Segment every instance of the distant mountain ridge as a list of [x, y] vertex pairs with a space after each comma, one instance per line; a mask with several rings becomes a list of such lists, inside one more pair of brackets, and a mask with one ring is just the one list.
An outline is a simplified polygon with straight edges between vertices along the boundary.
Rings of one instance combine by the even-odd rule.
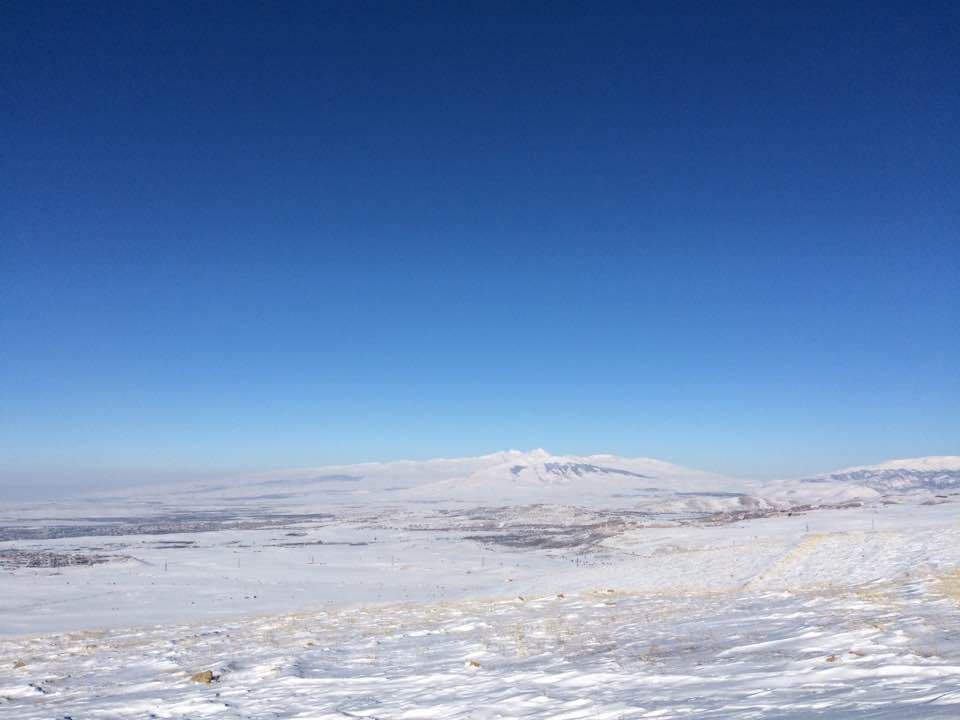
[[404, 507], [431, 505], [438, 507], [555, 505], [618, 509], [646, 513], [670, 514], [758, 512], [878, 502], [885, 497], [895, 502], [948, 502], [934, 495], [960, 494], [960, 456], [936, 456], [896, 460], [839, 470], [805, 478], [771, 481], [752, 481], [686, 467], [651, 458], [626, 458], [608, 454], [582, 456], [554, 455], [541, 448], [528, 451], [511, 450], [474, 457], [392, 461], [281, 470], [207, 482], [136, 488], [112, 495], [113, 500], [141, 502], [146, 507], [218, 509], [228, 506], [293, 513], [306, 511], [325, 512], [335, 507], [366, 508], [377, 504]]
[[849, 468], [801, 480], [806, 483], [820, 483], [835, 482], [855, 484], [870, 488], [882, 493], [922, 490], [931, 491], [960, 489], [960, 456], [929, 456], [925, 457], [894, 460], [879, 464]]
[[573, 456], [553, 455], [540, 448], [527, 452], [512, 451], [503, 454], [501, 462], [492, 462], [469, 472], [409, 488], [405, 495], [408, 499], [495, 505], [516, 504], [548, 504], [610, 506], [639, 509], [655, 506], [660, 510], [668, 505], [680, 511], [712, 511], [759, 502], [751, 499], [747, 483], [719, 474], [687, 468], [652, 458], [625, 458], [609, 455]]

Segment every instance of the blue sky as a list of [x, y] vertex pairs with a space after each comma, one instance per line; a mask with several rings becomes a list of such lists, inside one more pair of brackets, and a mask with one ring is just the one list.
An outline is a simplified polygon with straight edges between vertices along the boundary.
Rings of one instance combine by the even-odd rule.
[[640, 454], [752, 477], [793, 475], [892, 457], [960, 453], [960, 11], [955, 3], [604, 3], [349, 4], [121, 4], [86, 7], [24, 2], [6, 10], [0, 34], [0, 137], [0, 485], [80, 486], [331, 462], [469, 454], [542, 446], [555, 452]]

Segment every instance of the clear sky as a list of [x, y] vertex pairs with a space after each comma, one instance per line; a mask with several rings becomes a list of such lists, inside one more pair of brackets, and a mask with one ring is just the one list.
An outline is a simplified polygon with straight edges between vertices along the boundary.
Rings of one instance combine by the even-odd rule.
[[960, 453], [960, 8], [957, 2], [357, 3], [12, 3], [4, 6], [0, 36], [0, 486], [81, 485], [359, 460], [470, 454], [542, 446], [554, 452], [639, 454], [751, 477], [796, 475], [892, 457]]

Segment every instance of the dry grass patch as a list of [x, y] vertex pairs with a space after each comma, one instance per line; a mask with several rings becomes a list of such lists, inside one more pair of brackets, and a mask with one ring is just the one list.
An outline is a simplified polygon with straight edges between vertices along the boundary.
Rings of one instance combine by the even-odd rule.
[[940, 578], [938, 583], [940, 592], [960, 604], [960, 571], [956, 571]]

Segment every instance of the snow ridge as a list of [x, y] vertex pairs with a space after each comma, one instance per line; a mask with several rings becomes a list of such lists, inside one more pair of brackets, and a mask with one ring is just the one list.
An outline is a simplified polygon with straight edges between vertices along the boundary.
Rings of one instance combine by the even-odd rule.
[[931, 491], [946, 490], [960, 488], [960, 456], [931, 456], [927, 457], [892, 460], [879, 464], [849, 468], [803, 480], [809, 483], [840, 482], [860, 485], [880, 492]]

